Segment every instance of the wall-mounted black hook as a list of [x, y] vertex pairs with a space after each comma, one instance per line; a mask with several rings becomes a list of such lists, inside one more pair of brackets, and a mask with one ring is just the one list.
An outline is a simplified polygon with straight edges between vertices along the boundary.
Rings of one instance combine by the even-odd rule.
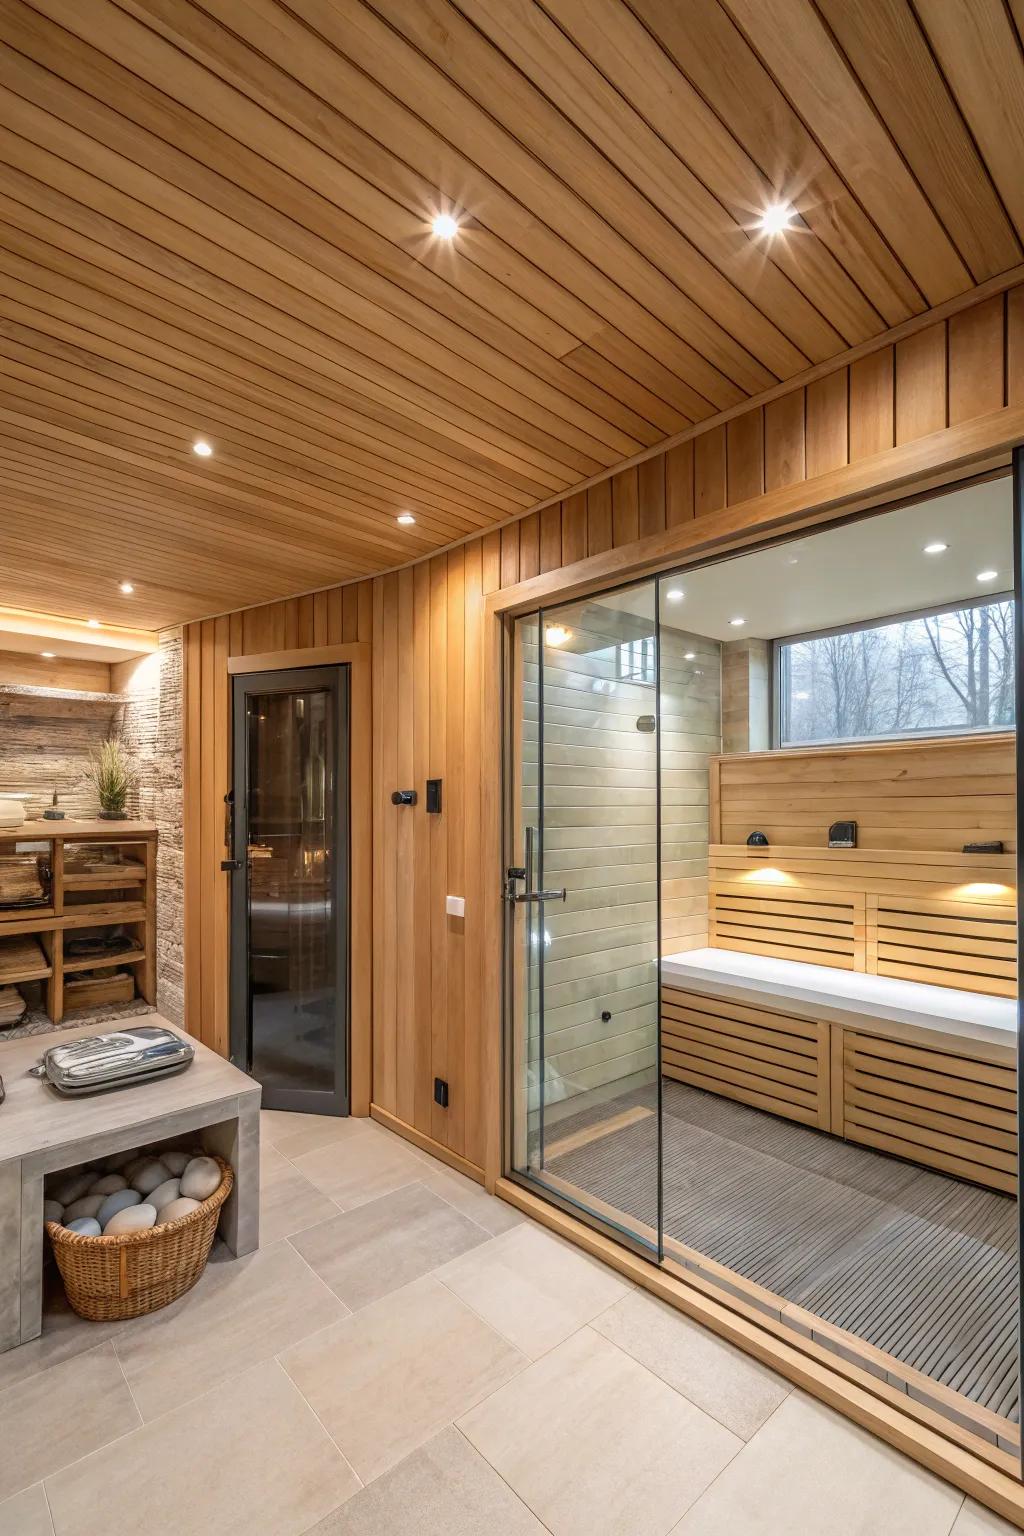
[[416, 790], [397, 790], [392, 793], [391, 800], [394, 805], [405, 805], [414, 806], [417, 802], [417, 795]]

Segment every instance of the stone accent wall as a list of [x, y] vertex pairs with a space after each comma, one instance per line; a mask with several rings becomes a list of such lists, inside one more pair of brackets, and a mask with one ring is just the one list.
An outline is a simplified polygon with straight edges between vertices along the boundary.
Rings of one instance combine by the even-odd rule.
[[183, 827], [182, 728], [182, 633], [180, 629], [161, 631], [159, 651], [136, 662], [113, 668], [116, 687], [126, 699], [119, 712], [118, 730], [133, 758], [138, 777], [130, 807], [132, 815], [157, 824], [159, 831], [157, 882], [157, 1009], [175, 1023], [184, 1023]]

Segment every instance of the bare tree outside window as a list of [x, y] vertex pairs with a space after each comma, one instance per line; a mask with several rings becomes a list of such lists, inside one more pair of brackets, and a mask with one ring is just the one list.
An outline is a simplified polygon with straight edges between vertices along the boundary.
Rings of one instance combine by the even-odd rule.
[[1000, 599], [801, 639], [778, 642], [779, 746], [1009, 729], [1014, 723], [1013, 598]]

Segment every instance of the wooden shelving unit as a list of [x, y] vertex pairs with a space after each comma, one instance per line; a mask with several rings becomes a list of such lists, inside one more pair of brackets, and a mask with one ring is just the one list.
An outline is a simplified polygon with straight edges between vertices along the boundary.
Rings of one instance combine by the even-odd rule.
[[[128, 967], [133, 974], [136, 995], [153, 1004], [156, 996], [156, 872], [157, 828], [152, 823], [125, 821], [35, 821], [10, 829], [0, 829], [0, 854], [37, 852], [43, 855], [50, 868], [49, 901], [39, 906], [0, 908], [0, 984], [45, 980], [47, 1011], [55, 1023], [64, 1017], [64, 977], [71, 973]], [[115, 955], [69, 956], [65, 953], [66, 933], [123, 927], [132, 939], [131, 947]], [[112, 850], [117, 860], [108, 861]]]

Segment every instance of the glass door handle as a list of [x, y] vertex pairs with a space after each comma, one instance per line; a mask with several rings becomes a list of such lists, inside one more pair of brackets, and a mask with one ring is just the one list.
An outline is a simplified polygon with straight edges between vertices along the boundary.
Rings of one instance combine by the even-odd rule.
[[271, 847], [262, 845], [247, 845], [247, 855], [250, 860], [261, 859], [269, 859], [273, 857], [273, 850]]
[[510, 892], [510, 899], [517, 903], [549, 901], [560, 901], [565, 902], [567, 898], [567, 888], [562, 888], [557, 890], [545, 890], [529, 892]]

